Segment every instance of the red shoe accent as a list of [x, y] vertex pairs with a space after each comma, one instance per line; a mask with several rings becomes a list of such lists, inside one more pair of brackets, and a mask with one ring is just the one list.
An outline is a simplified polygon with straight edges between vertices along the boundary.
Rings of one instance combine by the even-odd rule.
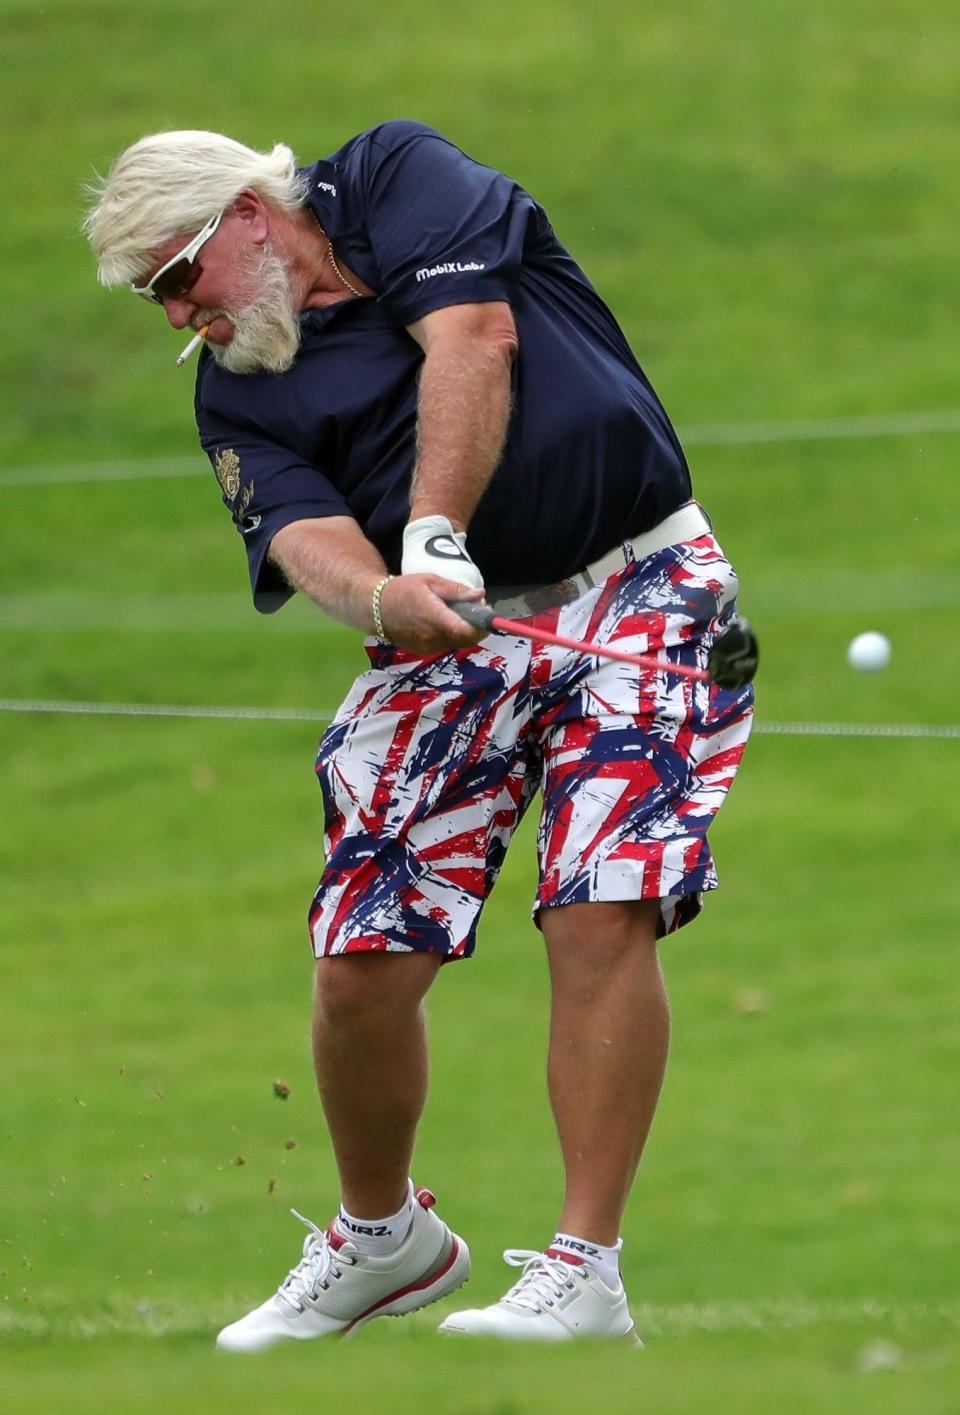
[[550, 1258], [560, 1260], [571, 1265], [585, 1265], [585, 1260], [581, 1257], [574, 1254], [567, 1250], [550, 1247], [545, 1250], [545, 1255]]
[[421, 1187], [415, 1191], [415, 1200], [425, 1209], [429, 1209], [436, 1205], [436, 1196], [427, 1188]]
[[408, 1293], [428, 1288], [443, 1278], [456, 1261], [460, 1248], [456, 1238], [452, 1236], [451, 1250], [448, 1259], [440, 1269], [417, 1281], [394, 1291], [381, 1299], [356, 1317], [336, 1335], [340, 1338], [347, 1337], [358, 1323], [363, 1321], [391, 1302]]
[[348, 1240], [335, 1229], [335, 1220], [331, 1222], [326, 1231], [326, 1235], [330, 1245], [335, 1250], [340, 1250]]

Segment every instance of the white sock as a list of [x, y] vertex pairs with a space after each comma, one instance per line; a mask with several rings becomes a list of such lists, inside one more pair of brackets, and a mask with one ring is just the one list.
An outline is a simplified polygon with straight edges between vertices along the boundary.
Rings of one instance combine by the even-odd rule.
[[395, 1251], [406, 1238], [413, 1220], [415, 1199], [412, 1181], [408, 1181], [408, 1191], [406, 1201], [397, 1213], [381, 1218], [356, 1217], [350, 1214], [341, 1206], [335, 1224], [336, 1230], [362, 1252], [372, 1255], [383, 1255]]
[[614, 1246], [605, 1246], [590, 1240], [559, 1232], [555, 1236], [548, 1251], [576, 1264], [581, 1263], [588, 1265], [598, 1274], [606, 1286], [616, 1290], [621, 1281], [619, 1263], [619, 1257], [623, 1244], [621, 1237]]

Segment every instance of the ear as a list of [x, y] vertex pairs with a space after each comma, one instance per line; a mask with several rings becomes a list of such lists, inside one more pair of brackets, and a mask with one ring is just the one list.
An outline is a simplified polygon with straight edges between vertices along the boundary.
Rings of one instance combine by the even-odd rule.
[[231, 205], [230, 210], [243, 225], [247, 239], [251, 244], [262, 245], [269, 235], [270, 221], [270, 210], [259, 193], [252, 189], [246, 188], [240, 192]]

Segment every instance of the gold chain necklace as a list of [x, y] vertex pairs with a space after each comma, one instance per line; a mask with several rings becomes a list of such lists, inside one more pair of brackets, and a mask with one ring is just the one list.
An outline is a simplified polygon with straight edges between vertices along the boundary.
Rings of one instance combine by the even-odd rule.
[[344, 275], [338, 265], [334, 254], [331, 240], [323, 228], [315, 211], [310, 207], [310, 212], [321, 234], [327, 242], [327, 255], [334, 273], [343, 286], [355, 296], [365, 298], [364, 293], [357, 289]]
[[342, 284], [354, 295], [358, 297], [364, 297], [362, 292], [355, 287], [344, 275], [341, 271], [338, 265], [333, 252], [332, 244], [329, 237], [327, 237], [327, 252], [333, 271]]

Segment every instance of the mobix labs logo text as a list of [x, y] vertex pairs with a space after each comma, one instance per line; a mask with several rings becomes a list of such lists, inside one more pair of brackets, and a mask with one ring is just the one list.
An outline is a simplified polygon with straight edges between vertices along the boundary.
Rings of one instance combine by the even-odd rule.
[[469, 262], [447, 262], [432, 267], [418, 269], [415, 274], [417, 282], [421, 282], [439, 275], [445, 274], [477, 271], [485, 269], [485, 263]]

